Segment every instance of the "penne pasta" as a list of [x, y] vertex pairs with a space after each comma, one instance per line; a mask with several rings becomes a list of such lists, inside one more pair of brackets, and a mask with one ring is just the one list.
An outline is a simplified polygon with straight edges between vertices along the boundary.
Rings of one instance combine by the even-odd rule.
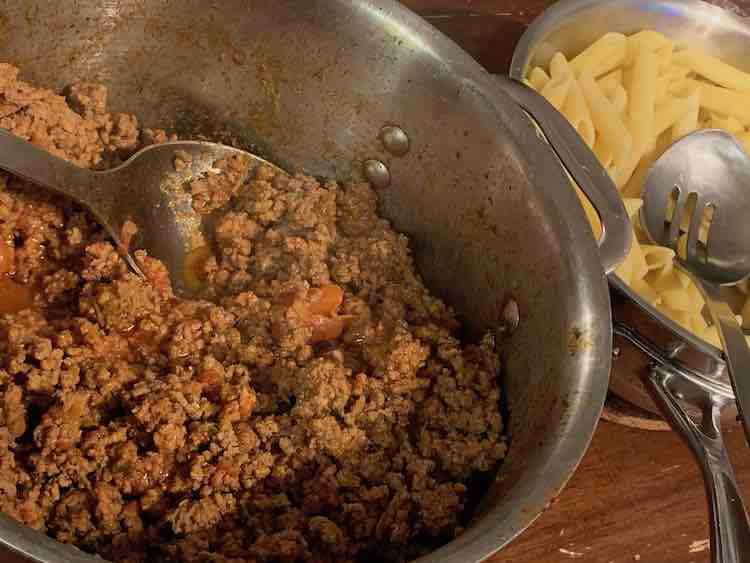
[[741, 123], [746, 124], [750, 123], [750, 92], [741, 92], [727, 89], [719, 86], [715, 86], [692, 78], [687, 78], [682, 80], [675, 82], [670, 89], [673, 93], [688, 92], [694, 90], [699, 90], [701, 99], [701, 107], [708, 109], [710, 111], [720, 113], [728, 113], [738, 119]]
[[659, 69], [660, 72], [664, 72], [672, 65], [674, 49], [674, 45], [671, 43], [655, 51], [655, 52]]
[[670, 86], [677, 81], [686, 78], [689, 72], [688, 68], [675, 65], [670, 65], [659, 77], [657, 81], [657, 104], [663, 103], [670, 94]]
[[696, 49], [688, 48], [677, 52], [672, 56], [675, 63], [688, 68], [694, 73], [703, 77], [718, 85], [729, 89], [740, 90], [750, 90], [750, 74], [742, 71], [733, 66], [726, 63], [718, 58], [707, 54]]
[[657, 107], [655, 111], [654, 132], [655, 137], [658, 137], [685, 117], [694, 107], [693, 100], [689, 98], [680, 98], [670, 97], [662, 104]]
[[573, 126], [589, 147], [592, 148], [596, 140], [596, 132], [588, 106], [580, 87], [579, 83], [574, 77], [571, 82], [567, 98], [562, 108], [562, 112]]
[[[594, 146], [596, 134], [588, 107], [574, 73], [570, 65], [562, 53], [556, 53], [551, 60], [551, 71], [552, 79], [548, 85], [555, 81], [564, 81], [565, 85], [564, 98], [561, 91], [554, 96], [554, 106], [564, 115], [590, 148]], [[545, 95], [546, 86], [542, 93]]]
[[692, 281], [689, 276], [680, 270], [679, 270], [675, 268], [674, 271], [675, 275], [683, 286], [683, 287], [687, 288], [688, 286], [692, 285]]
[[628, 40], [626, 36], [618, 33], [608, 33], [577, 56], [571, 62], [571, 66], [576, 74], [580, 76], [583, 72], [587, 71], [591, 73], [594, 78], [605, 75], [624, 63], [628, 50]]
[[722, 129], [734, 134], [743, 133], [745, 129], [743, 125], [733, 116], [727, 116], [715, 113], [712, 113], [709, 121], [709, 125], [711, 128]]
[[612, 152], [612, 166], [614, 170], [619, 170], [627, 166], [632, 150], [632, 138], [628, 130], [613, 104], [607, 98], [601, 90], [591, 74], [585, 73], [580, 78], [579, 82], [590, 111], [593, 121], [600, 136], [602, 144], [607, 150]]
[[669, 308], [686, 313], [700, 314], [704, 306], [703, 299], [699, 291], [693, 284], [685, 288], [678, 288], [670, 289], [658, 292], [662, 299], [662, 303]]
[[662, 303], [658, 303], [656, 306], [657, 310], [658, 310], [684, 328], [688, 329], [692, 324], [692, 318], [693, 314], [686, 312], [674, 309]]
[[[634, 242], [626, 258], [615, 273], [644, 300], [685, 329], [720, 347], [717, 332], [703, 316], [704, 296], [688, 276], [675, 266], [675, 251], [651, 244], [640, 226], [639, 215], [643, 185], [653, 164], [673, 142], [700, 128], [711, 127], [731, 132], [750, 155], [750, 98], [750, 75], [715, 58], [691, 49], [676, 50], [673, 42], [663, 34], [650, 30], [644, 30], [628, 37], [614, 33], [606, 34], [569, 62], [562, 53], [555, 54], [550, 63], [549, 74], [540, 68], [531, 69], [526, 82], [551, 100], [581, 135], [619, 188], [633, 229]], [[746, 327], [750, 328], [750, 282], [735, 291], [732, 306], [739, 311]], [[574, 186], [596, 237], [601, 235], [601, 220], [579, 188]], [[678, 246], [681, 256], [685, 252], [688, 211], [683, 218]], [[710, 221], [704, 216], [698, 239], [706, 243]]]
[[622, 85], [618, 85], [614, 90], [608, 97], [616, 109], [620, 114], [624, 114], [628, 107], [628, 102], [629, 100], [628, 95], [625, 89]]
[[602, 138], [598, 137], [593, 148], [593, 150], [599, 161], [611, 176], [610, 170], [613, 165], [614, 156], [612, 147], [603, 142]]
[[658, 65], [655, 53], [639, 42], [632, 69], [628, 74], [626, 84], [629, 99], [628, 116], [627, 120], [632, 139], [632, 146], [629, 161], [623, 169], [618, 169], [619, 177], [617, 181], [618, 186], [623, 186], [629, 180], [642, 157], [653, 149], [655, 145], [654, 124]]
[[632, 287], [636, 282], [643, 280], [648, 272], [647, 266], [640, 244], [634, 239], [632, 246], [628, 255], [620, 266], [616, 270], [616, 274], [628, 285]]
[[[633, 273], [634, 267], [634, 262], [632, 253], [628, 253], [626, 257], [618, 267], [616, 268], [615, 273], [622, 281], [626, 285], [632, 287], [635, 280]], [[632, 245], [638, 245], [635, 240]]]
[[700, 110], [700, 92], [696, 90], [689, 95], [685, 100], [689, 108], [688, 112], [684, 114], [682, 118], [675, 122], [672, 128], [671, 140], [674, 142], [691, 133], [697, 130], [699, 126], [698, 122]]
[[554, 78], [547, 82], [540, 93], [544, 97], [559, 111], [560, 111], [567, 98], [572, 82], [572, 77], [568, 77]]
[[702, 336], [702, 338], [712, 344], [718, 348], [723, 348], [718, 331], [715, 326], [708, 326], [706, 330]]
[[[654, 271], [650, 272], [647, 278], [648, 283], [658, 292], [674, 291], [683, 289], [685, 288], [676, 274], [672, 263]], [[674, 253], [671, 254], [674, 260]]]
[[[641, 198], [645, 180], [653, 164], [671, 143], [671, 139], [668, 134], [664, 134], [658, 138], [655, 150], [648, 154], [641, 160], [627, 184], [620, 190], [624, 198]], [[636, 220], [636, 228], [640, 225]]]
[[660, 72], [666, 71], [671, 64], [674, 50], [674, 43], [660, 33], [652, 31], [643, 31], [628, 37], [628, 51], [624, 65], [627, 67], [632, 66], [638, 53], [642, 49], [649, 50], [655, 54]]
[[551, 79], [549, 75], [542, 68], [538, 67], [534, 67], [529, 74], [527, 78], [528, 83], [532, 88], [538, 92], [540, 92], [544, 87]]
[[691, 322], [691, 326], [687, 328], [695, 334], [699, 335], [705, 332], [708, 327], [708, 324], [702, 314], [692, 315]]
[[672, 267], [675, 255], [671, 249], [664, 247], [653, 245], [642, 245], [642, 248], [644, 256], [649, 272], [658, 271], [663, 271], [666, 269], [671, 269]]
[[597, 81], [602, 91], [607, 97], [611, 97], [614, 92], [617, 88], [622, 86], [623, 78], [623, 73], [622, 69], [616, 69], [598, 80]]
[[650, 305], [654, 307], [658, 306], [661, 301], [659, 294], [651, 288], [645, 280], [641, 279], [636, 279], [631, 285], [632, 289]]
[[540, 93], [560, 112], [564, 104], [567, 99], [574, 77], [572, 72], [569, 67], [567, 61], [562, 53], [556, 53], [551, 60], [550, 65], [550, 74], [551, 78], [542, 89]]
[[639, 198], [623, 198], [623, 203], [626, 209], [628, 216], [631, 220], [635, 219], [637, 213], [639, 213], [643, 205], [643, 200]]
[[646, 47], [654, 51], [669, 46], [673, 45], [673, 42], [664, 35], [658, 32], [651, 30], [643, 30], [630, 36], [629, 39], [632, 43], [641, 43]]

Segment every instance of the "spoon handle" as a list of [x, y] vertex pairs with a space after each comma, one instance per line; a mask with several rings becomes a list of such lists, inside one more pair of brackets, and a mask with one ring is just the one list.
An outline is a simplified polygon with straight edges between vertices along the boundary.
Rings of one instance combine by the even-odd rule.
[[707, 305], [711, 317], [718, 331], [722, 344], [732, 387], [734, 391], [736, 405], [745, 431], [746, 442], [750, 443], [750, 349], [741, 326], [738, 321], [735, 314], [724, 300], [721, 294], [721, 287], [706, 281], [692, 274], [688, 269], [677, 263], [678, 267], [690, 277], [702, 293]]
[[3, 129], [0, 129], [0, 169], [4, 170], [29, 181], [69, 197], [89, 208], [90, 195], [99, 183], [96, 173], [76, 166], [43, 150]]
[[702, 282], [702, 288], [710, 314], [717, 328], [724, 348], [730, 379], [735, 396], [737, 407], [745, 430], [746, 440], [750, 443], [750, 351], [743, 331], [737, 319], [735, 314], [723, 299], [718, 285]]
[[[709, 509], [710, 523], [711, 563], [745, 563], [750, 560], [750, 528], [745, 508], [721, 433], [721, 400], [709, 390], [683, 378], [679, 372], [662, 365], [653, 366], [651, 375], [646, 381], [649, 390], [669, 422], [690, 448], [703, 474]], [[699, 412], [701, 418], [695, 422], [683, 404], [684, 400]]]

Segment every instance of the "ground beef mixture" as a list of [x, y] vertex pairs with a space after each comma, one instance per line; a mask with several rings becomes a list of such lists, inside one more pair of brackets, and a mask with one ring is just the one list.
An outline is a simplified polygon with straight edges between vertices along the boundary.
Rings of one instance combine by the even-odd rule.
[[[0, 176], [0, 406], [0, 509], [15, 519], [60, 540], [117, 562], [294, 562], [405, 561], [454, 538], [464, 524], [470, 480], [495, 468], [505, 453], [497, 373], [500, 366], [490, 339], [465, 347], [457, 338], [459, 327], [450, 309], [427, 291], [413, 266], [406, 239], [376, 215], [376, 196], [368, 185], [322, 182], [306, 176], [289, 177], [264, 167], [248, 175], [240, 162], [224, 162], [219, 168], [226, 181], [211, 177], [191, 184], [197, 208], [213, 213], [213, 246], [199, 262], [207, 298], [189, 301], [173, 296], [164, 268], [140, 251], [147, 281], [133, 274], [96, 223], [77, 206], [8, 175]], [[116, 164], [141, 147], [170, 139], [164, 131], [141, 130], [135, 116], [108, 113], [104, 87], [86, 84], [71, 87], [63, 97], [20, 81], [13, 66], [0, 65], [0, 126], [82, 167], [103, 168]], [[177, 154], [176, 167], [190, 165]]]

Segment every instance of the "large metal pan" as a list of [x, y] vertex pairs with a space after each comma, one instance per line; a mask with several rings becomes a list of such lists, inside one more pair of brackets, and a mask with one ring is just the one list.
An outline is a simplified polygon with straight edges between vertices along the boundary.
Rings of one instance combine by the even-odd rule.
[[[418, 268], [430, 286], [457, 308], [471, 333], [497, 328], [504, 359], [504, 385], [509, 413], [510, 452], [495, 482], [488, 489], [472, 524], [462, 536], [424, 560], [465, 563], [484, 559], [518, 535], [552, 502], [577, 466], [591, 439], [606, 395], [612, 350], [610, 302], [600, 253], [558, 158], [505, 89], [531, 111], [544, 114], [550, 108], [513, 82], [499, 82], [435, 29], [391, 0], [184, 0], [177, 2], [158, 0], [8, 0], [0, 3], [0, 59], [19, 65], [29, 80], [56, 88], [83, 79], [109, 85], [113, 109], [135, 112], [143, 125], [166, 127], [188, 137], [200, 134], [248, 148], [285, 167], [345, 179], [365, 172], [381, 189], [381, 212], [411, 238]], [[606, 231], [601, 257], [610, 270], [629, 245], [626, 217], [612, 186], [569, 129], [537, 115], [570, 170], [600, 208]], [[19, 554], [47, 563], [95, 561], [91, 557], [0, 518], [0, 543]], [[514, 328], [514, 307], [505, 307], [512, 300], [517, 304], [521, 322]]]

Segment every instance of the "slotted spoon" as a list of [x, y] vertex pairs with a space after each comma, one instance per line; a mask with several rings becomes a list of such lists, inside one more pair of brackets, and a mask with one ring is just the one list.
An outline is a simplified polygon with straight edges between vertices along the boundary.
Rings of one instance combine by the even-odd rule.
[[[666, 151], [653, 166], [645, 182], [640, 219], [645, 231], [654, 243], [672, 248], [676, 252], [675, 265], [688, 275], [702, 292], [712, 319], [719, 331], [737, 406], [747, 436], [750, 428], [747, 417], [750, 412], [750, 353], [742, 330], [734, 313], [721, 296], [721, 286], [738, 284], [750, 275], [750, 159], [731, 135], [720, 130], [703, 130], [683, 138]], [[720, 410], [732, 400], [716, 383], [705, 378], [697, 378], [685, 370], [665, 367], [668, 362], [651, 354], [656, 363], [646, 383], [668, 420], [688, 444], [703, 472], [709, 504], [712, 563], [742, 563], [750, 560], [750, 525], [732, 466], [721, 435]], [[707, 234], [700, 234], [707, 208], [713, 209]], [[689, 217], [685, 247], [681, 253], [683, 216]], [[697, 421], [683, 405], [689, 405], [698, 415]]]
[[[721, 286], [738, 284], [750, 276], [750, 159], [732, 136], [720, 130], [703, 130], [687, 136], [672, 146], [652, 167], [644, 186], [641, 222], [649, 237], [657, 244], [671, 248], [678, 254], [677, 263], [695, 282], [704, 295], [710, 315], [718, 329], [724, 348], [730, 377], [746, 434], [750, 438], [750, 352], [744, 334], [735, 314], [721, 297]], [[681, 257], [678, 247], [683, 215], [692, 211], [687, 232], [686, 255]], [[699, 238], [705, 210], [710, 207], [714, 209], [705, 244]], [[670, 203], [674, 201], [674, 211], [669, 221]], [[687, 205], [691, 197], [696, 205]]]

